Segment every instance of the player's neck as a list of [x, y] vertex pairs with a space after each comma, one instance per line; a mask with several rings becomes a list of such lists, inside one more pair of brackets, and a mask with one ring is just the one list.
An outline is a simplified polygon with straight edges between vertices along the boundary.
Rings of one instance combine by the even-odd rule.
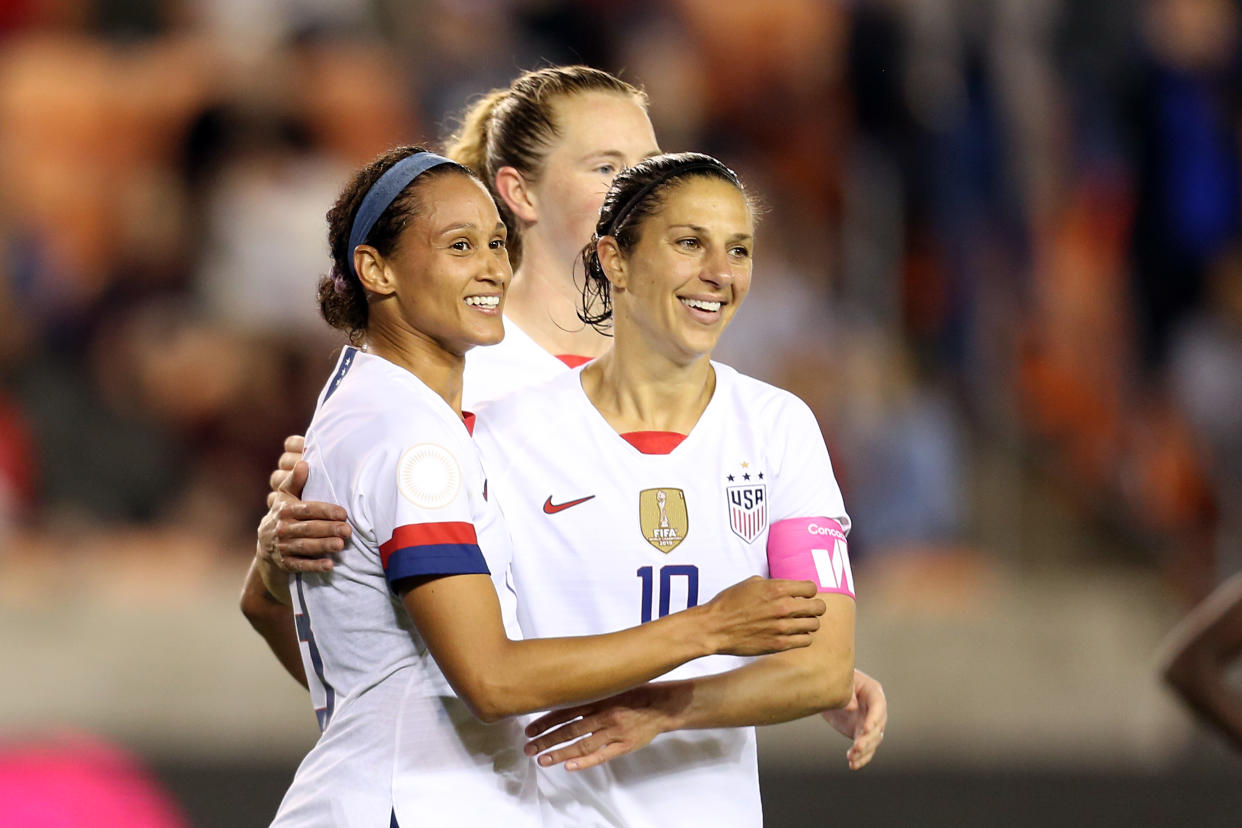
[[637, 431], [665, 431], [688, 434], [699, 420], [714, 394], [717, 378], [707, 356], [684, 365], [646, 353], [627, 352], [623, 342], [614, 348], [583, 369], [582, 384], [588, 398], [619, 434]]
[[543, 245], [532, 244], [524, 252], [523, 261], [508, 290], [505, 302], [505, 315], [543, 349], [554, 355], [571, 354], [592, 357], [598, 356], [608, 350], [611, 340], [584, 323], [577, 316], [581, 296], [572, 279], [572, 262], [562, 262]]
[[409, 371], [445, 400], [454, 411], [460, 415], [464, 365], [464, 355], [454, 353], [432, 338], [420, 332], [411, 330], [393, 331], [386, 326], [373, 324], [368, 331], [365, 350], [383, 358]]

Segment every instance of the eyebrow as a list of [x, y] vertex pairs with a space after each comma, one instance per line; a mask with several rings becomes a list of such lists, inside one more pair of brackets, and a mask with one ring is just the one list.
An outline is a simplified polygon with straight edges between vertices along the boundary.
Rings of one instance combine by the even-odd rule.
[[[709, 233], [708, 228], [702, 226], [691, 224], [674, 224], [669, 226], [670, 229], [681, 228], [687, 228], [697, 233], [704, 234]], [[728, 241], [753, 240], [753, 234], [745, 233], [739, 233], [728, 237]]]
[[580, 160], [585, 161], [603, 157], [611, 158], [623, 162], [624, 156], [622, 152], [614, 149], [609, 150], [593, 151], [582, 156]]
[[[601, 157], [608, 157], [619, 161], [624, 162], [624, 153], [619, 150], [613, 149], [596, 151], [583, 155], [580, 160], [584, 161]], [[661, 151], [659, 149], [646, 153], [640, 157], [640, 161], [660, 155]]]
[[[467, 222], [450, 225], [437, 231], [438, 236], [447, 235], [465, 230], [477, 230], [479, 226], [472, 222]], [[494, 227], [494, 230], [507, 230], [502, 220], [498, 221]]]

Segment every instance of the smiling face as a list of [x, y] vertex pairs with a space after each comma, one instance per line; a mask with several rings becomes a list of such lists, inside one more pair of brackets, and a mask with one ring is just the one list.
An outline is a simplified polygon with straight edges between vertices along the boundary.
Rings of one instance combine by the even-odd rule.
[[528, 238], [539, 236], [555, 257], [568, 265], [591, 237], [605, 194], [618, 172], [659, 151], [651, 123], [644, 108], [631, 96], [613, 92], [593, 91], [560, 98], [553, 105], [559, 138], [544, 158], [542, 173], [530, 189], [538, 219], [527, 232]]
[[639, 342], [681, 366], [708, 356], [750, 288], [755, 223], [745, 195], [729, 181], [694, 175], [676, 184], [665, 195], [663, 206], [644, 219], [638, 229], [638, 238], [629, 252], [620, 252], [611, 238], [601, 246], [601, 261], [612, 285], [616, 340], [619, 348]]
[[492, 199], [480, 183], [463, 173], [449, 172], [419, 184], [418, 201], [420, 207], [402, 233], [392, 254], [378, 259], [386, 288], [372, 293], [387, 293], [390, 300], [373, 306], [373, 318], [377, 319], [382, 308], [387, 325], [396, 326], [406, 334], [429, 341], [458, 356], [473, 346], [495, 344], [503, 338], [502, 315], [504, 295], [512, 275], [505, 246], [505, 230]]

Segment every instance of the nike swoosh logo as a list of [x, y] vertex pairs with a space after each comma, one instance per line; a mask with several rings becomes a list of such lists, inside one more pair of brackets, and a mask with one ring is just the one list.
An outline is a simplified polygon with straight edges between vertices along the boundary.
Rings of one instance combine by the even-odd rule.
[[543, 505], [543, 511], [547, 514], [551, 515], [593, 499], [596, 495], [589, 496], [559, 504], [553, 504], [551, 495], [549, 496]]

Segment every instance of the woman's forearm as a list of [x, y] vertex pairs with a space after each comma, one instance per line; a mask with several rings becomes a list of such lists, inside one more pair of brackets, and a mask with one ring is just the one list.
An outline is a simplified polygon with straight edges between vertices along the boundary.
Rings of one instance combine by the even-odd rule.
[[276, 599], [265, 585], [260, 573], [260, 562], [256, 559], [252, 563], [243, 588], [240, 604], [243, 613], [252, 626], [264, 639], [280, 663], [292, 677], [305, 687], [307, 683], [295, 626], [292, 608]]
[[607, 696], [651, 680], [689, 661], [715, 652], [693, 611], [687, 611], [614, 633], [585, 637], [538, 639], [508, 642], [506, 657], [507, 668], [495, 671], [502, 681], [495, 698], [500, 702], [499, 716], [516, 715]]
[[657, 704], [667, 715], [666, 730], [770, 725], [793, 720], [848, 704], [853, 693], [854, 651], [854, 600], [840, 596], [820, 596], [827, 598], [828, 610], [822, 620], [823, 625], [810, 647], [766, 656], [742, 667], [722, 673], [678, 682], [662, 682], [652, 686]]
[[405, 606], [449, 681], [480, 719], [485, 721], [604, 697], [648, 681], [694, 658], [717, 653], [752, 655], [810, 645], [825, 603], [816, 598], [811, 582], [776, 581], [754, 578], [726, 589], [708, 603], [635, 627], [604, 635], [510, 641], [503, 632], [498, 603], [489, 577], [482, 574], [434, 579], [410, 589], [404, 596]]

